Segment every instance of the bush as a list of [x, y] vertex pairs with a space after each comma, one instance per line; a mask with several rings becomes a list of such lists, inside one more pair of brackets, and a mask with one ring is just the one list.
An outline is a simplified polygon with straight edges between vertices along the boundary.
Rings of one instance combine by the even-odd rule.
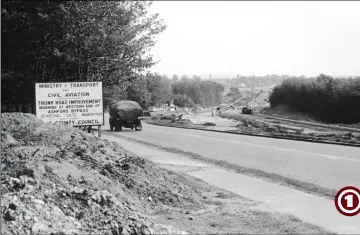
[[178, 106], [179, 107], [194, 107], [195, 105], [194, 101], [191, 98], [184, 94], [183, 95], [179, 94], [175, 94], [177, 95], [174, 95], [173, 100], [174, 105]]
[[270, 94], [269, 99], [272, 108], [280, 104], [284, 104], [295, 110], [313, 115], [323, 121], [333, 123], [347, 123], [347, 124], [360, 122], [360, 77], [344, 79], [336, 79], [325, 75], [321, 75], [316, 78], [307, 79], [293, 78], [284, 80], [280, 85], [276, 86]]

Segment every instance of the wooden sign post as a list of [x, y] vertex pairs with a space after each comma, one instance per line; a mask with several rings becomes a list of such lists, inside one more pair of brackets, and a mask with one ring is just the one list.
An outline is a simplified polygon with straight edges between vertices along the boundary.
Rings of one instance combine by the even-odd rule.
[[98, 137], [101, 138], [101, 125], [99, 125], [98, 128]]

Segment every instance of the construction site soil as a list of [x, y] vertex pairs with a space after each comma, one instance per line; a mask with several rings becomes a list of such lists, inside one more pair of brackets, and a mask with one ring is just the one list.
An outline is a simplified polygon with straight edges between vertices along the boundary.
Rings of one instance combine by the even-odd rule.
[[146, 120], [147, 123], [177, 127], [184, 127], [202, 129], [218, 130], [237, 133], [252, 134], [266, 136], [294, 138], [298, 139], [320, 141], [331, 143], [338, 143], [360, 145], [360, 134], [358, 133], [338, 131], [316, 132], [305, 133], [303, 128], [296, 128], [286, 127], [282, 125], [273, 124], [262, 122], [238, 113], [226, 111], [219, 115], [219, 116], [225, 119], [232, 119], [237, 121], [240, 123], [234, 128], [229, 126], [226, 130], [218, 128], [215, 124], [210, 125], [200, 124], [195, 124], [189, 120], [185, 119], [175, 120], [171, 115], [158, 115]]
[[33, 115], [20, 113], [3, 113], [1, 117], [2, 176], [1, 183], [3, 225], [2, 230], [3, 234], [141, 234], [178, 234], [183, 232], [170, 226], [152, 223], [146, 215], [155, 208], [164, 205], [185, 208], [194, 208], [201, 207], [201, 196], [192, 188], [186, 185], [178, 176], [159, 169], [151, 162], [128, 153], [118, 144], [97, 138], [92, 135], [68, 126], [43, 123]]

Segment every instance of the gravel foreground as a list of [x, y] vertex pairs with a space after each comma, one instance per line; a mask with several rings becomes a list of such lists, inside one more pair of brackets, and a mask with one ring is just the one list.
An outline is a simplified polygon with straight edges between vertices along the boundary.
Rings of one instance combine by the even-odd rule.
[[2, 176], [1, 182], [2, 206], [2, 234], [136, 234], [187, 234], [171, 226], [153, 223], [146, 215], [147, 211], [160, 204], [198, 207], [196, 192], [179, 182], [172, 176], [154, 166], [151, 162], [129, 154], [116, 143], [99, 139], [89, 134], [74, 128], [61, 125], [45, 124], [32, 114], [16, 113], [3, 113], [1, 118]]

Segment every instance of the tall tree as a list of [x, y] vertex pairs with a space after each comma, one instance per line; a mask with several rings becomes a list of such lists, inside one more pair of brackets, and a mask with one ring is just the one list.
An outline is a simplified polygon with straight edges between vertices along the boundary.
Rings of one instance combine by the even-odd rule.
[[185, 95], [190, 98], [195, 104], [209, 106], [217, 105], [221, 103], [222, 99], [222, 94], [225, 88], [220, 84], [216, 82], [205, 80], [202, 81], [200, 77], [194, 76], [192, 80], [185, 76], [184, 75], [180, 81], [172, 85], [174, 94]]
[[161, 76], [157, 74], [152, 74], [148, 73], [146, 77], [148, 86], [148, 90], [151, 95], [150, 94], [151, 97], [150, 104], [153, 105], [157, 106], [165, 102], [170, 100], [172, 92], [172, 88], [170, 82], [170, 81], [167, 77]]
[[155, 37], [166, 28], [158, 14], [149, 14], [148, 9], [152, 2], [138, 1], [34, 1], [30, 2], [22, 1], [3, 1], [2, 6], [2, 40], [7, 46], [2, 49], [2, 86], [6, 88], [6, 92], [2, 93], [3, 103], [8, 104], [33, 102], [34, 96], [33, 84], [37, 82], [54, 81], [102, 81], [105, 87], [125, 84], [129, 81], [138, 79], [141, 73], [156, 63], [149, 52], [155, 43]]
[[175, 74], [172, 76], [173, 83], [177, 83], [179, 80], [178, 76]]

